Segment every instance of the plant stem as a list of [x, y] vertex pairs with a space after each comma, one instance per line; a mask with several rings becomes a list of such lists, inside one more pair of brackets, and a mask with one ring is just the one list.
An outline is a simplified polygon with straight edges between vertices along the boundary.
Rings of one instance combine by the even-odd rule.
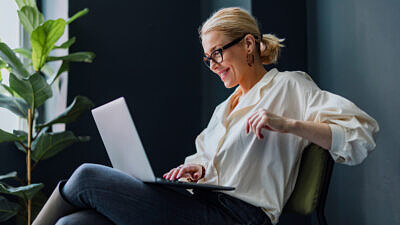
[[18, 141], [19, 145], [20, 143], [22, 147], [27, 151], [28, 149], [28, 147], [24, 145], [24, 143], [20, 141]]
[[19, 182], [22, 186], [26, 186], [26, 184], [23, 180], [18, 177], [15, 177], [14, 179]]
[[32, 165], [31, 172], [32, 172], [38, 163], [40, 161], [36, 161], [33, 166]]
[[[33, 125], [32, 120], [32, 113], [31, 109], [28, 109], [28, 145], [26, 161], [27, 165], [27, 184], [30, 185], [31, 183], [31, 151], [32, 133], [32, 129]], [[31, 200], [28, 200], [27, 203], [27, 219], [28, 225], [32, 224], [31, 223]]]
[[35, 140], [36, 139], [42, 128], [39, 128], [36, 132], [36, 134], [34, 138], [32, 139]]

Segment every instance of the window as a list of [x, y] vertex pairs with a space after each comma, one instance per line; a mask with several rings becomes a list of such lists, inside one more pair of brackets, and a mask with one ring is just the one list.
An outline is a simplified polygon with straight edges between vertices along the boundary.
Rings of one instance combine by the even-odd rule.
[[[0, 10], [0, 40], [5, 43], [11, 48], [17, 48], [21, 46], [21, 39], [20, 37], [21, 33], [21, 29], [17, 13], [17, 6], [14, 0], [2, 0]], [[8, 110], [0, 107], [0, 129], [10, 132], [14, 129], [21, 129], [20, 125], [21, 123], [20, 119]], [[8, 80], [9, 74], [7, 70], [1, 69], [2, 83], [8, 85]], [[0, 94], [8, 94], [4, 89], [0, 89]]]
[[[30, 48], [28, 38], [19, 22], [17, 11], [18, 9], [17, 5], [14, 0], [1, 0], [0, 15], [0, 40], [8, 45], [11, 49], [22, 47]], [[44, 121], [47, 121], [53, 118], [59, 114], [65, 111], [67, 101], [67, 72], [64, 72], [60, 77], [61, 83], [61, 87], [56, 89], [57, 84], [52, 86], [53, 92], [53, 97], [46, 102], [43, 117]], [[46, 19], [68, 18], [68, 0], [59, 0], [55, 1], [51, 0], [42, 0], [42, 13]], [[16, 116], [8, 110], [0, 107], [0, 129], [10, 132], [15, 129], [22, 130], [27, 130], [27, 124], [25, 119], [22, 119]], [[9, 75], [7, 70], [1, 70], [2, 79], [3, 79], [2, 83], [8, 85], [8, 79]], [[68, 55], [68, 49], [59, 49], [52, 55], [57, 56]], [[67, 40], [68, 40], [68, 26], [63, 35], [57, 43], [59, 45]], [[57, 124], [53, 126], [53, 131], [65, 131], [65, 124]], [[56, 71], [62, 62], [55, 62], [50, 64], [54, 71]], [[0, 87], [0, 94], [8, 94], [7, 92]]]
[[[54, 118], [56, 116], [65, 111], [67, 104], [67, 96], [68, 74], [69, 73], [65, 72], [59, 77], [59, 82], [61, 82], [61, 87], [56, 89], [57, 84], [52, 86], [53, 93], [53, 97], [46, 101], [44, 115], [44, 120], [47, 121]], [[68, 10], [69, 0], [42, 0], [42, 12], [46, 20], [47, 19], [55, 19], [59, 18], [68, 19]], [[68, 40], [69, 32], [68, 26], [67, 25], [65, 31], [62, 37], [58, 40], [57, 45], [59, 45]], [[58, 49], [51, 55], [56, 56], [62, 56], [68, 54], [68, 49]], [[65, 124], [57, 124], [52, 126], [54, 132], [65, 131]], [[57, 71], [62, 62], [58, 61], [50, 64], [54, 71]]]

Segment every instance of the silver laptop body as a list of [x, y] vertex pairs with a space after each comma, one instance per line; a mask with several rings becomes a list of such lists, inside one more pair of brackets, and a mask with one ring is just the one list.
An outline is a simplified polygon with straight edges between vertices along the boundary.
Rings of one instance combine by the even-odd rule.
[[197, 189], [220, 190], [234, 190], [234, 187], [230, 187], [206, 184], [201, 184], [167, 180], [155, 177], [149, 161], [147, 157], [139, 136], [124, 98], [122, 97], [117, 99], [92, 110], [92, 114], [104, 144], [113, 167], [130, 175], [139, 179], [144, 182], [151, 183], [155, 183], [185, 188]]

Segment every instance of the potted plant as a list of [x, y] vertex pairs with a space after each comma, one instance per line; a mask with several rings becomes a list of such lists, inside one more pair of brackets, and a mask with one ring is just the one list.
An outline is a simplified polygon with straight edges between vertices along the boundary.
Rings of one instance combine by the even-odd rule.
[[[32, 172], [40, 161], [50, 158], [74, 143], [84, 141], [88, 141], [89, 137], [76, 136], [72, 131], [52, 132], [52, 124], [66, 124], [74, 121], [84, 112], [94, 106], [90, 100], [83, 96], [77, 96], [64, 112], [47, 122], [38, 125], [38, 110], [53, 94], [52, 87], [63, 72], [68, 71], [70, 62], [92, 62], [95, 56], [93, 52], [78, 52], [59, 57], [51, 56], [52, 50], [60, 48], [68, 48], [76, 41], [75, 37], [56, 47], [56, 43], [64, 33], [65, 26], [87, 13], [88, 9], [82, 10], [67, 20], [62, 19], [46, 20], [38, 9], [34, 0], [15, 0], [19, 8], [18, 13], [20, 22], [29, 36], [32, 49], [24, 48], [10, 49], [7, 44], [0, 41], [0, 69], [4, 68], [9, 71], [9, 87], [2, 83], [0, 73], [0, 87], [6, 90], [8, 94], [0, 94], [0, 106], [27, 120], [28, 131], [16, 130], [10, 133], [0, 129], [0, 142], [14, 142], [17, 149], [26, 154], [26, 178], [20, 178], [15, 171], [0, 176], [0, 223], [21, 214], [26, 218], [19, 218], [17, 223], [25, 222], [29, 225], [36, 216], [46, 199], [40, 191], [44, 187], [44, 183], [31, 183], [31, 176]], [[52, 72], [47, 63], [53, 61], [63, 61], [57, 72]], [[15, 187], [6, 183], [6, 179], [16, 179], [22, 186]], [[24, 59], [24, 63], [18, 58], [17, 53]]]

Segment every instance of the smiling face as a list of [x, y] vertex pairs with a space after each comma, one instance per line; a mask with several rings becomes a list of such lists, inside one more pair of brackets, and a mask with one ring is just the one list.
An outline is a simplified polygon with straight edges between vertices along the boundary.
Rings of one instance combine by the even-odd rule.
[[[243, 41], [238, 43], [227, 49], [222, 51], [223, 57], [223, 61], [220, 63], [216, 63], [211, 60], [210, 69], [220, 77], [224, 84], [226, 88], [231, 88], [236, 86], [240, 83], [243, 78], [243, 74], [246, 74], [249, 69], [246, 61], [247, 51], [246, 47], [243, 45]], [[232, 40], [219, 31], [211, 31], [202, 35], [202, 43], [204, 54], [208, 57], [215, 50], [220, 48], [225, 45], [231, 42]]]

